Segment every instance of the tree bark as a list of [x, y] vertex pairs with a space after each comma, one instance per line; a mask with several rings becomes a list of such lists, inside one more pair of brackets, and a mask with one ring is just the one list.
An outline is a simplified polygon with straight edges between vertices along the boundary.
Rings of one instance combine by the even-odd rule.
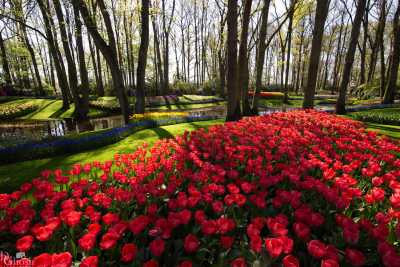
[[144, 113], [145, 109], [145, 74], [148, 48], [149, 44], [149, 0], [142, 0], [141, 13], [141, 41], [139, 51], [138, 63], [137, 72], [137, 83], [135, 111], [137, 113]]
[[61, 62], [60, 61], [60, 52], [52, 31], [52, 26], [51, 28], [52, 23], [47, 13], [48, 8], [46, 4], [45, 4], [43, 0], [37, 0], [38, 4], [42, 14], [45, 25], [46, 34], [48, 42], [50, 52], [52, 56], [53, 60], [53, 64], [55, 68], [57, 76], [60, 89], [61, 89], [63, 102], [62, 109], [69, 109], [69, 104], [70, 94], [68, 82], [65, 71]]
[[227, 44], [227, 87], [228, 95], [227, 114], [226, 121], [235, 121], [241, 119], [240, 105], [238, 105], [239, 93], [237, 81], [238, 70], [237, 53], [237, 46], [238, 24], [238, 5], [237, 0], [228, 0], [227, 25], [228, 25]]
[[284, 92], [284, 96], [283, 103], [288, 104], [289, 100], [288, 96], [289, 90], [288, 79], [289, 81], [289, 74], [290, 64], [292, 39], [293, 23], [293, 19], [294, 15], [295, 7], [297, 0], [292, 0], [289, 12], [289, 22], [287, 36], [287, 49], [285, 77]]
[[303, 108], [314, 108], [314, 98], [318, 71], [322, 44], [324, 28], [329, 8], [329, 1], [325, 0], [318, 0], [316, 10], [315, 23], [313, 31], [313, 35], [311, 52], [309, 65], [308, 70], [308, 75], [303, 104]]
[[78, 100], [79, 98], [79, 104], [83, 114], [87, 115], [83, 118], [86, 118], [89, 111], [89, 82], [88, 73], [85, 60], [85, 54], [82, 37], [82, 27], [81, 20], [79, 14], [79, 10], [78, 6], [74, 2], [73, 7], [75, 25], [75, 34], [77, 50], [79, 66], [80, 77], [81, 83], [80, 87], [78, 87], [79, 93]]
[[87, 7], [84, 0], [72, 0], [79, 6], [79, 10], [82, 16], [89, 33], [92, 37], [95, 43], [96, 47], [100, 50], [104, 57], [110, 69], [113, 85], [116, 91], [119, 102], [121, 109], [122, 114], [124, 118], [125, 123], [129, 122], [130, 109], [126, 92], [124, 86], [122, 74], [120, 68], [118, 61], [117, 52], [111, 21], [107, 10], [104, 4], [103, 0], [98, 0], [98, 2], [102, 15], [107, 31], [108, 40], [110, 41], [108, 45], [100, 34], [93, 19], [90, 15]]
[[[240, 92], [241, 92], [242, 108], [243, 115], [247, 116], [251, 113], [248, 94], [249, 76], [248, 59], [247, 55], [248, 47], [248, 32], [250, 17], [252, 2], [252, 0], [243, 0], [243, 4], [244, 8], [242, 18], [242, 27], [241, 32], [239, 52], [238, 65], [238, 84]], [[238, 104], [240, 105], [240, 100]]]
[[9, 64], [5, 46], [1, 31], [0, 32], [0, 48], [1, 58], [4, 75], [5, 81], [5, 85], [7, 89], [11, 91], [12, 89], [12, 79]]
[[378, 25], [375, 35], [375, 39], [372, 46], [372, 51], [370, 59], [369, 69], [367, 82], [370, 83], [372, 80], [374, 76], [379, 49], [384, 46], [383, 41], [383, 37], [385, 28], [386, 20], [386, 0], [382, 0], [380, 8], [381, 8], [380, 13]]
[[399, 20], [400, 14], [400, 0], [399, 0], [396, 12], [393, 21], [393, 48], [391, 56], [391, 66], [389, 75], [388, 82], [383, 101], [384, 104], [393, 104], [395, 97], [397, 89], [397, 81], [400, 59], [400, 24]]
[[256, 58], [256, 73], [255, 94], [252, 105], [253, 113], [258, 115], [258, 103], [259, 95], [261, 91], [262, 81], [262, 76], [264, 65], [265, 58], [266, 42], [265, 44], [267, 33], [268, 17], [270, 4], [271, 0], [264, 0], [261, 16], [261, 25], [258, 40], [258, 44]]
[[337, 100], [336, 107], [336, 114], [345, 114], [346, 112], [345, 103], [346, 105], [346, 98], [347, 88], [350, 81], [350, 77], [355, 55], [358, 38], [360, 33], [360, 29], [363, 15], [365, 10], [367, 0], [357, 0], [357, 7], [355, 17], [353, 21], [352, 29], [350, 39], [349, 47], [346, 54], [345, 63], [342, 76], [342, 80], [339, 89], [339, 96]]

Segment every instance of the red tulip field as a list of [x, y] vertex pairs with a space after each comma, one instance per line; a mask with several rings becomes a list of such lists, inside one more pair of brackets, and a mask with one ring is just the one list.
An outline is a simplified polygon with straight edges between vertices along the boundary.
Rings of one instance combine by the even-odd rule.
[[325, 267], [346, 266], [400, 266], [399, 242], [400, 234], [400, 145], [395, 140], [366, 131], [362, 123], [317, 111], [294, 111], [249, 118], [187, 133], [174, 139], [163, 139], [150, 148], [145, 145], [131, 154], [117, 154], [112, 161], [77, 164], [68, 172], [57, 170], [43, 170], [41, 176], [21, 186], [19, 190], [9, 194], [0, 194], [0, 238], [5, 249], [10, 252], [24, 252], [34, 266], [241, 266], [321, 266]]

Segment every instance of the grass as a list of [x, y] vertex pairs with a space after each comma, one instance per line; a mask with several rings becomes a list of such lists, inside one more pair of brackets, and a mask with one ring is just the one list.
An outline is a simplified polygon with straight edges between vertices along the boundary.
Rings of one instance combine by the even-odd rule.
[[400, 125], [400, 108], [386, 108], [382, 109], [377, 109], [367, 110], [356, 112], [350, 113], [349, 116], [350, 116], [354, 119], [366, 122], [373, 123], [381, 124], [396, 125]]
[[[20, 99], [7, 102], [7, 104], [14, 104], [31, 103], [37, 105], [38, 109], [33, 112], [26, 115], [20, 118], [21, 119], [44, 120], [53, 118], [54, 119], [72, 118], [75, 107], [73, 103], [68, 110], [62, 110], [62, 100], [46, 99], [31, 99], [25, 98], [27, 99]], [[96, 109], [89, 109], [89, 117], [97, 117], [103, 115], [108, 115], [104, 112]]]
[[346, 117], [364, 122], [368, 130], [374, 131], [380, 134], [389, 136], [390, 137], [400, 139], [400, 108], [386, 108], [382, 109], [375, 109], [349, 113]]
[[[38, 109], [20, 118], [21, 119], [43, 120], [50, 119], [57, 119], [72, 118], [75, 107], [73, 103], [68, 110], [62, 110], [62, 100], [46, 99], [38, 99], [24, 98], [22, 99], [12, 100], [7, 102], [7, 104], [14, 104], [31, 103], [37, 105]], [[189, 104], [193, 101], [213, 99], [215, 97], [206, 96], [186, 95], [179, 98], [182, 104], [177, 104], [165, 105], [152, 108], [148, 110], [172, 111], [203, 108], [213, 107], [219, 105], [224, 104], [224, 102], [220, 102], [199, 104]], [[98, 117], [110, 115], [105, 111], [99, 109], [91, 108], [89, 110], [89, 117]], [[100, 99], [107, 101], [116, 101], [116, 97], [101, 97]], [[130, 103], [134, 103], [134, 96], [129, 98]]]
[[367, 127], [367, 130], [378, 132], [380, 134], [388, 136], [394, 138], [399, 139], [400, 137], [400, 126], [394, 125], [383, 124], [369, 123], [365, 123]]
[[100, 161], [111, 160], [116, 153], [127, 153], [131, 152], [144, 143], [153, 144], [158, 140], [164, 138], [171, 138], [177, 135], [182, 134], [186, 131], [192, 131], [201, 128], [207, 128], [212, 125], [224, 123], [222, 119], [216, 120], [178, 124], [139, 131], [129, 136], [123, 140], [117, 143], [97, 149], [70, 155], [66, 155], [45, 159], [22, 162], [0, 166], [0, 192], [11, 192], [17, 189], [23, 183], [31, 180], [39, 175], [42, 170], [59, 168], [66, 170], [74, 164], [79, 163], [87, 163], [96, 160]]

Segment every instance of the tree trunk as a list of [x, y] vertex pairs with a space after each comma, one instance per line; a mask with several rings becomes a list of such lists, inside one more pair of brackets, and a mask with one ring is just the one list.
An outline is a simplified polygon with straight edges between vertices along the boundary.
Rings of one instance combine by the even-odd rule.
[[289, 87], [288, 83], [289, 77], [290, 61], [291, 55], [292, 32], [293, 28], [293, 19], [295, 8], [295, 6], [297, 2], [297, 0], [292, 0], [289, 12], [289, 22], [287, 36], [287, 49], [285, 77], [284, 92], [284, 96], [283, 103], [288, 104], [289, 100], [288, 95], [289, 91]]
[[259, 95], [261, 90], [262, 82], [262, 76], [265, 58], [266, 43], [265, 45], [267, 33], [268, 17], [270, 4], [271, 0], [264, 0], [264, 4], [262, 9], [261, 18], [261, 24], [258, 41], [257, 47], [256, 62], [256, 73], [255, 94], [252, 105], [253, 113], [258, 115], [258, 103]]
[[337, 82], [338, 78], [339, 68], [341, 53], [342, 46], [341, 43], [344, 26], [344, 16], [342, 13], [342, 16], [340, 26], [339, 35], [337, 43], [337, 47], [335, 56], [335, 60], [333, 74], [333, 83], [331, 91], [331, 94], [334, 95], [334, 90], [336, 90]]
[[62, 62], [60, 62], [60, 52], [57, 44], [52, 32], [52, 24], [47, 12], [48, 9], [46, 4], [41, 0], [37, 0], [38, 4], [42, 14], [45, 25], [46, 34], [48, 42], [50, 52], [52, 56], [54, 65], [56, 72], [60, 89], [62, 93], [63, 103], [62, 109], [69, 109], [69, 105], [70, 93], [69, 89], [68, 80], [66, 76], [65, 70], [62, 66]]
[[162, 69], [161, 55], [160, 46], [159, 35], [157, 27], [154, 16], [152, 16], [152, 21], [153, 31], [155, 47], [156, 56], [155, 54], [156, 61], [156, 65], [157, 71], [159, 78], [159, 85], [161, 90], [157, 90], [159, 94], [163, 89], [164, 88], [163, 83], [164, 77]]
[[72, 94], [75, 106], [74, 117], [79, 120], [87, 120], [88, 108], [85, 109], [81, 104], [82, 100], [80, 98], [78, 88], [78, 80], [76, 66], [70, 48], [69, 40], [65, 26], [64, 16], [62, 12], [62, 8], [59, 0], [53, 0], [54, 7], [56, 12], [57, 18], [59, 22], [59, 26], [62, 42], [64, 53], [67, 61], [68, 69], [69, 84]]
[[85, 54], [82, 37], [82, 26], [79, 14], [79, 10], [78, 6], [74, 3], [73, 8], [75, 23], [75, 34], [77, 50], [79, 66], [79, 70], [80, 74], [81, 84], [80, 89], [78, 86], [79, 94], [78, 99], [79, 101], [80, 109], [82, 109], [82, 113], [86, 115], [84, 119], [86, 118], [89, 111], [89, 82], [88, 73], [85, 60]]
[[318, 0], [317, 5], [315, 19], [315, 23], [313, 31], [313, 35], [311, 52], [309, 65], [308, 69], [308, 73], [307, 84], [305, 88], [305, 92], [303, 104], [303, 108], [314, 108], [314, 98], [318, 72], [321, 50], [324, 28], [325, 22], [327, 17], [329, 6], [329, 1], [325, 0]]
[[372, 45], [372, 52], [370, 58], [369, 70], [368, 75], [368, 83], [370, 83], [373, 79], [375, 71], [377, 59], [378, 57], [378, 53], [381, 46], [384, 46], [383, 42], [381, 43], [384, 33], [386, 21], [386, 0], [382, 0], [380, 8], [381, 8], [380, 13], [378, 25], [375, 35], [375, 39]]
[[144, 113], [145, 109], [145, 72], [146, 68], [147, 56], [149, 41], [149, 0], [142, 0], [141, 13], [141, 41], [139, 51], [138, 63], [137, 72], [137, 83], [135, 113]]
[[239, 93], [237, 81], [238, 70], [237, 53], [237, 46], [238, 24], [238, 5], [237, 0], [228, 0], [227, 25], [228, 25], [227, 44], [227, 87], [228, 95], [227, 114], [226, 121], [235, 121], [241, 119], [240, 105], [238, 106]]
[[1, 31], [0, 32], [0, 46], [1, 60], [4, 74], [5, 82], [6, 89], [12, 91], [12, 80], [8, 59], [4, 42]]
[[[251, 112], [250, 108], [248, 92], [249, 76], [248, 59], [247, 55], [248, 47], [248, 32], [250, 17], [252, 2], [252, 0], [243, 0], [243, 5], [244, 7], [242, 19], [242, 28], [241, 32], [239, 52], [238, 65], [238, 83], [239, 89], [241, 93], [242, 107], [243, 115], [248, 116]], [[238, 104], [240, 105], [240, 100]]]
[[361, 56], [360, 65], [360, 76], [359, 85], [361, 85], [365, 83], [366, 79], [366, 65], [367, 44], [368, 35], [369, 15], [369, 6], [370, 0], [368, 0], [367, 4], [367, 8], [366, 8], [364, 13], [363, 28], [363, 39], [362, 48], [360, 51]]
[[393, 104], [395, 98], [397, 86], [397, 81], [400, 59], [400, 25], [399, 21], [400, 13], [400, 0], [399, 0], [396, 12], [393, 21], [393, 48], [391, 56], [391, 66], [389, 75], [388, 82], [383, 101], [384, 104]]
[[95, 23], [90, 15], [87, 7], [84, 0], [72, 0], [79, 6], [79, 10], [82, 16], [89, 33], [92, 37], [96, 45], [103, 55], [110, 69], [113, 85], [116, 91], [119, 102], [121, 109], [122, 114], [124, 118], [125, 123], [129, 122], [130, 109], [126, 92], [124, 86], [122, 74], [120, 68], [118, 61], [117, 55], [117, 51], [111, 22], [108, 12], [104, 4], [103, 0], [98, 0], [99, 5], [107, 31], [108, 41], [109, 39], [109, 44], [106, 43], [103, 38], [98, 31]]
[[350, 39], [349, 47], [346, 54], [345, 63], [342, 76], [342, 80], [339, 89], [339, 96], [336, 105], [336, 114], [345, 114], [346, 112], [345, 103], [346, 105], [346, 94], [348, 85], [350, 81], [350, 77], [355, 55], [358, 38], [360, 33], [360, 29], [363, 15], [365, 10], [367, 0], [357, 0], [357, 8], [355, 17], [353, 21], [352, 29]]

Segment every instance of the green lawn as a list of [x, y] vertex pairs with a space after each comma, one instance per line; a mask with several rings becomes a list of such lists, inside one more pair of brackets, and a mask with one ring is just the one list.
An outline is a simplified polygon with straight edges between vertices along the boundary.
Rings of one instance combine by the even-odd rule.
[[[62, 110], [62, 100], [46, 99], [20, 99], [16, 100], [10, 101], [5, 104], [14, 104], [31, 103], [37, 105], [38, 109], [35, 111], [20, 118], [25, 119], [44, 120], [54, 118], [52, 119], [62, 118], [71, 118], [73, 114], [74, 110], [74, 104], [71, 104], [69, 110]], [[108, 115], [104, 112], [96, 109], [89, 109], [89, 116], [92, 117], [104, 115]]]
[[22, 162], [0, 166], [0, 192], [11, 192], [17, 189], [21, 184], [38, 176], [43, 169], [55, 169], [60, 168], [65, 170], [76, 163], [85, 163], [95, 161], [93, 160], [103, 161], [112, 159], [114, 154], [119, 153], [126, 153], [134, 151], [139, 146], [146, 142], [150, 145], [154, 144], [158, 140], [162, 138], [172, 138], [177, 135], [182, 134], [186, 131], [190, 131], [202, 128], [206, 128], [212, 125], [224, 123], [222, 119], [220, 120], [216, 120], [197, 122], [179, 124], [143, 130], [135, 133], [129, 136], [123, 140], [117, 143], [97, 149], [76, 154], [59, 156], [59, 157]]
[[[30, 103], [34, 104], [38, 106], [37, 110], [20, 118], [23, 119], [29, 119], [38, 120], [55, 119], [72, 118], [74, 110], [74, 104], [71, 104], [69, 110], [62, 110], [62, 100], [46, 99], [35, 99], [25, 98], [21, 99], [9, 101], [5, 104], [15, 104]], [[177, 104], [165, 105], [152, 108], [147, 110], [154, 111], [175, 111], [191, 109], [195, 109], [212, 107], [225, 104], [225, 102], [221, 102], [200, 104], [190, 104], [191, 101], [211, 99], [215, 97], [205, 96], [186, 95], [179, 98], [181, 102], [182, 100], [182, 104]], [[89, 113], [89, 117], [94, 117], [107, 116], [108, 113], [99, 109], [90, 108]], [[107, 101], [117, 101], [115, 97], [103, 97], [99, 98]], [[131, 97], [129, 102], [134, 103], [134, 99], [135, 98]]]
[[399, 137], [400, 139], [400, 126], [383, 124], [369, 123], [365, 123], [367, 127], [368, 130], [375, 131], [379, 133], [380, 134], [386, 135], [390, 137], [398, 139]]

